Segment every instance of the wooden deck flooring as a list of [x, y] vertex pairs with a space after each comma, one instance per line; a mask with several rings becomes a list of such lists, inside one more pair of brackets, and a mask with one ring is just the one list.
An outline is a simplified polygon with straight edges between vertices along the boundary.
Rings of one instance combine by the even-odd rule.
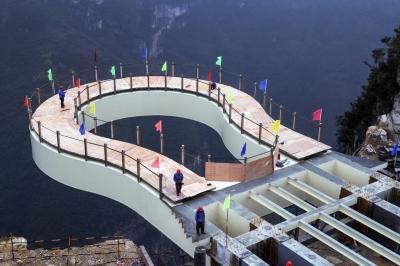
[[[94, 158], [100, 161], [104, 160], [104, 144], [107, 144], [107, 161], [111, 164], [122, 167], [122, 157], [120, 151], [124, 150], [126, 154], [125, 159], [125, 168], [136, 174], [137, 164], [132, 158], [140, 158], [143, 165], [140, 169], [141, 178], [157, 190], [159, 186], [158, 173], [163, 173], [163, 193], [172, 201], [179, 201], [216, 188], [202, 177], [167, 157], [158, 153], [133, 144], [98, 136], [89, 132], [82, 137], [79, 132], [79, 128], [74, 119], [74, 100], [80, 91], [82, 104], [88, 101], [88, 95], [83, 86], [79, 88], [71, 88], [66, 92], [65, 103], [66, 107], [61, 109], [57, 94], [41, 104], [33, 114], [32, 125], [35, 131], [38, 132], [37, 120], [41, 122], [41, 137], [51, 144], [57, 146], [56, 130], [60, 132], [60, 149], [83, 156], [85, 153], [83, 139], [87, 138], [87, 153], [89, 157]], [[265, 112], [260, 104], [250, 96], [243, 92], [222, 84], [217, 84], [221, 91], [220, 101], [222, 106], [223, 94], [231, 90], [233, 97], [232, 107], [239, 112], [232, 112], [232, 118], [239, 126], [241, 118], [240, 113], [244, 113], [245, 117], [256, 122], [256, 125], [245, 118], [244, 129], [255, 137], [259, 134], [259, 122], [270, 130], [273, 119]], [[279, 148], [294, 158], [299, 160], [314, 154], [330, 149], [330, 147], [281, 125], [280, 140], [285, 142]], [[181, 196], [177, 197], [175, 193], [175, 187], [172, 177], [177, 168], [182, 170], [184, 177], [184, 183]], [[150, 81], [150, 88], [165, 88], [165, 76], [151, 76]], [[167, 88], [181, 90], [181, 77], [167, 77]], [[133, 77], [132, 82], [132, 88], [147, 88], [147, 76], [142, 77]], [[130, 90], [130, 78], [116, 79], [117, 91]], [[109, 80], [101, 83], [101, 94], [114, 92], [113, 80]], [[183, 86], [184, 90], [196, 92], [196, 81], [192, 79], [184, 79]], [[89, 99], [100, 95], [100, 90], [97, 83], [89, 83]], [[200, 81], [198, 93], [208, 97], [208, 81]], [[263, 141], [270, 144], [274, 143], [275, 136], [263, 129], [262, 134]], [[151, 167], [151, 163], [158, 157], [162, 161], [159, 169]], [[217, 93], [215, 89], [210, 96], [217, 100]], [[224, 106], [228, 111], [228, 104]]]

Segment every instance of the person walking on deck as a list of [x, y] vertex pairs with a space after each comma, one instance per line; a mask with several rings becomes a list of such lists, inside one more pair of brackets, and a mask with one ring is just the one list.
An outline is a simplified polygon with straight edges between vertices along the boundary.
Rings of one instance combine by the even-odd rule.
[[179, 169], [177, 169], [177, 170], [173, 177], [176, 187], [176, 190], [177, 196], [180, 196], [181, 190], [183, 183], [183, 177], [184, 179], [183, 175]]
[[205, 213], [203, 208], [201, 207], [199, 207], [196, 212], [195, 216], [196, 224], [196, 229], [197, 235], [199, 235], [201, 230], [201, 234], [205, 234], [204, 229], [205, 217]]
[[65, 95], [65, 91], [62, 84], [61, 86], [60, 84], [60, 87], [58, 93], [61, 104], [61, 108], [64, 108], [65, 107], [64, 102]]

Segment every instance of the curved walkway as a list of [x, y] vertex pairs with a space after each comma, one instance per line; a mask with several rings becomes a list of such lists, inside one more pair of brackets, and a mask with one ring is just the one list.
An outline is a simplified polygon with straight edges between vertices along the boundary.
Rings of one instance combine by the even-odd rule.
[[[117, 167], [138, 177], [138, 181], [143, 181], [158, 190], [162, 186], [162, 194], [174, 202], [214, 189], [203, 177], [197, 175], [185, 167], [163, 155], [136, 145], [112, 139], [104, 138], [88, 132], [82, 137], [79, 133], [79, 126], [75, 120], [75, 103], [78, 110], [87, 108], [89, 101], [120, 92], [152, 89], [163, 90], [176, 90], [197, 95], [208, 98], [222, 107], [221, 111], [225, 112], [231, 122], [241, 129], [243, 133], [247, 134], [261, 143], [260, 145], [273, 145], [276, 136], [269, 131], [273, 120], [266, 113], [258, 102], [250, 96], [243, 92], [222, 84], [218, 84], [218, 90], [210, 91], [208, 82], [202, 80], [184, 79], [176, 77], [152, 76], [141, 76], [143, 77], [124, 78], [115, 80], [111, 80], [87, 84], [86, 88], [72, 88], [67, 91], [65, 100], [66, 108], [60, 109], [58, 96], [56, 95], [41, 104], [33, 115], [31, 123], [33, 128], [42, 140], [64, 152], [78, 155], [83, 158], [95, 160]], [[280, 150], [292, 158], [299, 160], [330, 149], [330, 147], [305, 136], [285, 127], [281, 126], [279, 141], [285, 143], [279, 146]], [[181, 169], [185, 177], [185, 183], [182, 190], [182, 196], [178, 197], [174, 194], [175, 190], [172, 176], [177, 168]], [[151, 163], [158, 157], [162, 160], [160, 169], [152, 168]], [[232, 106], [229, 105], [224, 95], [231, 94], [233, 99]]]

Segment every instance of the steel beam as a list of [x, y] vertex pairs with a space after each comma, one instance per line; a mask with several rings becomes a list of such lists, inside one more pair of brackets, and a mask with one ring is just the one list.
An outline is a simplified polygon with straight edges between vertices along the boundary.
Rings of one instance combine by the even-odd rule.
[[249, 198], [250, 197], [253, 200], [270, 210], [276, 213], [282, 217], [287, 220], [294, 217], [296, 216], [289, 212], [285, 209], [273, 202], [264, 196], [263, 196], [252, 191], [251, 190]]
[[290, 202], [295, 205], [299, 207], [307, 212], [312, 210], [316, 208], [295, 195], [280, 187], [275, 187], [277, 186], [270, 185], [267, 189], [279, 196]]
[[395, 242], [400, 244], [400, 234], [386, 227], [381, 224], [376, 222], [368, 217], [360, 213], [345, 205], [341, 204], [340, 207], [339, 211], [359, 222], [365, 225], [370, 228]]
[[394, 252], [378, 243], [367, 237], [336, 219], [332, 217], [325, 213], [320, 213], [320, 220], [321, 220], [340, 231], [346, 235], [357, 241], [379, 254], [383, 256], [397, 265], [400, 265], [400, 256]]
[[362, 256], [335, 240], [309, 224], [302, 221], [299, 221], [299, 227], [304, 231], [307, 233], [320, 241], [330, 247], [334, 250], [343, 255], [352, 261], [359, 265], [376, 265]]
[[288, 179], [288, 183], [293, 186], [301, 190], [317, 199], [326, 204], [336, 200], [331, 197], [310, 186], [303, 182], [297, 179], [289, 178]]

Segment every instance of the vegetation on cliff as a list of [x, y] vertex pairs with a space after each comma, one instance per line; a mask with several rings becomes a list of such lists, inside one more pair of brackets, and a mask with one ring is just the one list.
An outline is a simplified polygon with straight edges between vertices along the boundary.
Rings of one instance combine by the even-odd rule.
[[350, 110], [346, 111], [342, 116], [337, 117], [337, 140], [339, 151], [347, 153], [352, 153], [363, 141], [365, 137], [365, 133], [368, 127], [377, 122], [378, 116], [390, 112], [392, 108], [395, 95], [400, 92], [400, 26], [394, 30], [394, 37], [384, 37], [381, 41], [384, 45], [384, 47], [372, 51], [373, 64], [365, 63], [370, 68], [370, 72], [367, 85], [362, 86], [362, 93], [351, 104]]

